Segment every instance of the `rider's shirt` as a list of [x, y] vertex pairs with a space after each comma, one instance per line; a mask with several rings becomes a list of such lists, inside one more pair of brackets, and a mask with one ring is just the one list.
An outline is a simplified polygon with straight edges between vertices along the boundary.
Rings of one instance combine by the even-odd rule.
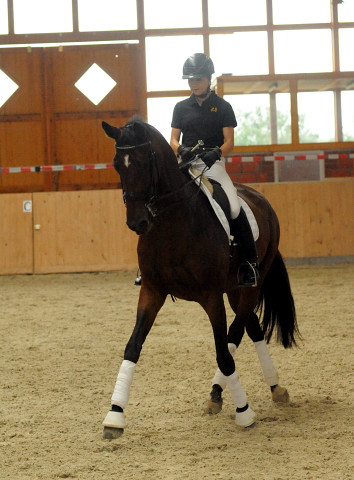
[[191, 147], [196, 145], [199, 140], [204, 140], [204, 147], [210, 147], [221, 146], [224, 142], [223, 127], [236, 127], [237, 123], [234, 112], [230, 104], [212, 91], [209, 97], [199, 106], [193, 93], [189, 98], [177, 103], [174, 109], [171, 127], [182, 130], [182, 144]]

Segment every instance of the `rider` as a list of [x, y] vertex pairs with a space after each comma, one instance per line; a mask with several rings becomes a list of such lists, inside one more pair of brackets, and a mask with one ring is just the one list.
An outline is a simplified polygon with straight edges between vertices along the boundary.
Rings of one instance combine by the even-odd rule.
[[[231, 152], [234, 146], [234, 129], [237, 125], [235, 115], [231, 105], [210, 89], [211, 81], [211, 76], [214, 72], [214, 66], [210, 57], [203, 53], [195, 53], [186, 60], [183, 66], [183, 79], [187, 79], [192, 93], [188, 99], [178, 102], [173, 111], [171, 138], [170, 143], [174, 151], [181, 158], [182, 162], [187, 162], [194, 158], [194, 154], [191, 150], [201, 138], [208, 150], [198, 154], [198, 158], [192, 165], [208, 177], [220, 183], [229, 199], [231, 215], [230, 229], [232, 235], [240, 245], [245, 259], [242, 265], [243, 278], [239, 280], [241, 286], [252, 287], [256, 286], [259, 277], [257, 252], [252, 232], [246, 215], [240, 204], [235, 187], [226, 171], [224, 156]], [[182, 132], [182, 144], [178, 143]]]

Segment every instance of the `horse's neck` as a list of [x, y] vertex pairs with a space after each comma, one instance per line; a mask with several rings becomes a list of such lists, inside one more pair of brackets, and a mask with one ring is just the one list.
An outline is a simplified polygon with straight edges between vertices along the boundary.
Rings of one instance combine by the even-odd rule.
[[159, 185], [160, 193], [172, 192], [180, 190], [180, 195], [184, 194], [182, 187], [186, 183], [186, 179], [180, 170], [177, 163], [176, 158], [172, 150], [159, 155]]

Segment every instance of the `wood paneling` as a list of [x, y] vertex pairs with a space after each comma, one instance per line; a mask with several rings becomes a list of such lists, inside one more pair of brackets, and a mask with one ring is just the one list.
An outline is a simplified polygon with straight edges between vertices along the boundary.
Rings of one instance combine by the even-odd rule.
[[32, 223], [32, 212], [23, 212], [23, 202], [26, 200], [32, 200], [32, 194], [4, 194], [0, 196], [0, 274], [8, 274], [33, 273], [33, 246]]
[[128, 269], [137, 268], [137, 256], [136, 252], [137, 236], [125, 226], [125, 208], [120, 190], [108, 190], [104, 191], [33, 193], [34, 205], [34, 224], [41, 227], [34, 231], [34, 273], [98, 271]]
[[[17, 49], [16, 53], [12, 51], [0, 52], [0, 67], [19, 87], [0, 109], [0, 166], [20, 166], [43, 165], [45, 160], [45, 135], [43, 121], [42, 68], [42, 59], [40, 50], [28, 51], [24, 49]], [[45, 181], [44, 174], [31, 175], [27, 174], [5, 174], [0, 176], [0, 192], [35, 191], [42, 188]]]
[[[0, 68], [18, 84], [19, 88], [7, 102], [0, 108], [0, 166], [6, 167], [66, 164], [108, 163], [112, 160], [114, 152], [111, 142], [108, 142], [101, 127], [101, 121], [105, 120], [117, 126], [123, 125], [135, 114], [145, 115], [146, 105], [144, 78], [141, 74], [142, 68], [141, 48], [139, 44], [99, 45], [57, 48], [13, 49], [0, 52]], [[68, 190], [99, 188], [116, 188], [120, 177], [112, 171], [96, 170], [41, 174], [25, 173], [0, 175], [0, 192]], [[82, 93], [74, 85], [94, 62], [118, 83], [99, 104], [95, 105]]]
[[[137, 258], [136, 249], [138, 237], [126, 227], [126, 213], [121, 190], [97, 190], [93, 191], [64, 192], [0, 195], [0, 273], [41, 273], [95, 271], [133, 269], [137, 268]], [[354, 181], [348, 180], [340, 181], [279, 184], [261, 184], [253, 186], [267, 197], [278, 215], [281, 230], [280, 249], [284, 258], [330, 257], [335, 256], [354, 256], [354, 234], [353, 213]], [[29, 199], [33, 196], [33, 225], [40, 225], [40, 229], [32, 229], [32, 214], [22, 212], [23, 200]]]
[[[50, 78], [57, 79], [55, 87], [48, 93], [52, 117], [50, 138], [52, 138], [54, 163], [62, 164], [107, 163], [111, 161], [114, 153], [101, 128], [101, 120], [107, 120], [118, 126], [125, 124], [133, 115], [139, 113], [143, 102], [142, 95], [143, 90], [139, 76], [138, 52], [139, 46], [135, 44], [120, 45], [67, 47], [62, 51], [54, 49], [50, 50], [50, 60], [49, 64]], [[75, 84], [94, 62], [107, 73], [117, 84], [97, 106], [75, 87]], [[106, 185], [117, 186], [119, 178], [114, 171], [63, 172], [55, 177], [53, 189], [64, 190], [74, 185], [77, 190], [80, 186], [95, 185]]]
[[278, 216], [281, 230], [280, 249], [284, 257], [294, 258], [330, 256], [347, 256], [354, 255], [354, 225], [353, 218], [354, 180], [342, 181], [318, 182], [252, 185], [256, 189], [265, 195], [272, 205]]

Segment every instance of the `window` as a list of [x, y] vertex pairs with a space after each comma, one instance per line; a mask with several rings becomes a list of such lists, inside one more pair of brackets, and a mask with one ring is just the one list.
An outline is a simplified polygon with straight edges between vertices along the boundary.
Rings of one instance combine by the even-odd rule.
[[146, 37], [146, 57], [147, 79], [147, 91], [166, 90], [185, 90], [189, 89], [187, 81], [182, 79], [183, 64], [190, 55], [197, 52], [203, 52], [203, 41], [202, 36], [166, 36], [162, 37]]
[[238, 124], [235, 130], [235, 145], [260, 145], [269, 144], [271, 139], [270, 134], [269, 101], [269, 94], [245, 94], [243, 95], [227, 95], [223, 98], [233, 106]]
[[8, 19], [7, 14], [8, 16], [7, 7], [7, 0], [0, 0], [0, 34], [8, 34]]
[[73, 30], [72, 15], [72, 4], [71, 0], [21, 0], [13, 0], [14, 10], [14, 28], [16, 34], [44, 33], [63, 32], [69, 32]]
[[276, 93], [276, 104], [277, 126], [277, 144], [290, 144], [292, 140], [291, 135], [291, 122], [290, 99], [290, 93]]
[[354, 28], [349, 28], [347, 29], [339, 29], [339, 48], [340, 66], [340, 70], [345, 71], [354, 71], [354, 57], [353, 53], [354, 37]]
[[354, 22], [354, 2], [351, 0], [346, 0], [346, 1], [342, 3], [338, 3], [338, 18], [339, 22]]
[[324, 72], [333, 71], [332, 60], [332, 51], [331, 32], [329, 29], [321, 30], [308, 29], [310, 30], [300, 30], [278, 31], [274, 31], [274, 43], [275, 73], [285, 73]]
[[137, 30], [137, 21], [136, 0], [100, 0], [99, 2], [96, 0], [78, 0], [79, 30], [82, 31], [91, 31], [130, 30]]
[[312, 1], [304, 0], [289, 1], [279, 0], [273, 0], [273, 20], [274, 24], [297, 24], [320, 23], [327, 23], [331, 22], [330, 1], [318, 0], [310, 0]]
[[171, 131], [171, 123], [174, 106], [180, 101], [188, 97], [168, 97], [166, 98], [149, 98], [147, 103], [148, 111], [148, 123], [152, 125], [159, 130], [168, 142], [170, 141]]
[[341, 91], [342, 117], [342, 121], [343, 141], [354, 141], [354, 90], [350, 91]]
[[335, 134], [334, 113], [334, 97], [333, 92], [303, 92], [298, 94], [299, 135], [301, 143], [316, 142], [327, 142], [334, 141]]
[[213, 27], [232, 26], [260, 25], [264, 25], [267, 23], [266, 0], [254, 0], [251, 2], [246, 2], [243, 0], [208, 0], [208, 8], [209, 26]]
[[178, 8], [174, 8], [171, 12], [171, 3], [165, 0], [144, 0], [145, 29], [158, 29], [200, 27], [202, 26], [202, 0], [178, 0]]
[[231, 73], [234, 75], [244, 75], [269, 74], [268, 59], [268, 53], [267, 36], [266, 32], [238, 32], [230, 35], [210, 35], [210, 55], [213, 60], [216, 72], [216, 76], [226, 73]]

